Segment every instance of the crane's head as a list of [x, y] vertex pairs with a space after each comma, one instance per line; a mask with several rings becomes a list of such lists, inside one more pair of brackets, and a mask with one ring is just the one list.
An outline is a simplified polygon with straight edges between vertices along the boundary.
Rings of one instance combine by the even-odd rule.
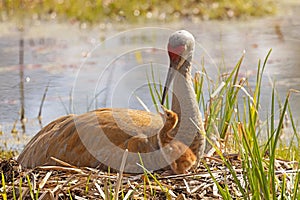
[[168, 90], [168, 89], [173, 79], [175, 74], [174, 72], [180, 70], [183, 65], [187, 62], [190, 63], [192, 59], [194, 51], [195, 44], [195, 40], [192, 34], [185, 30], [180, 30], [175, 32], [170, 36], [167, 49], [168, 49], [168, 52], [170, 60], [170, 64], [169, 69], [166, 80], [161, 103], [163, 106]]

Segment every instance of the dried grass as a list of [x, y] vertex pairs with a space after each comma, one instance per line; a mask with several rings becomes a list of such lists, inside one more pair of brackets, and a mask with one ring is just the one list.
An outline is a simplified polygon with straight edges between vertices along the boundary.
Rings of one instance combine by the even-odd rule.
[[[208, 171], [204, 166], [204, 162], [208, 166], [214, 177], [221, 186], [228, 188], [232, 197], [238, 198], [242, 197], [230, 172], [219, 157], [215, 155], [210, 157], [204, 157], [201, 166], [196, 169], [189, 174], [163, 176], [163, 171], [159, 171], [154, 174], [161, 185], [158, 185], [150, 176], [150, 181], [145, 182], [145, 174], [134, 175], [130, 174], [102, 172], [97, 169], [89, 168], [79, 168], [66, 164], [69, 166], [43, 166], [32, 169], [22, 169], [15, 160], [3, 160], [0, 164], [0, 171], [2, 171], [5, 177], [7, 199], [13, 199], [13, 196], [19, 197], [21, 191], [23, 199], [32, 199], [32, 191], [36, 198], [41, 200], [50, 199], [131, 199], [166, 199], [222, 199], [217, 187]], [[288, 187], [293, 185], [291, 175], [297, 172], [298, 163], [281, 160], [276, 160], [276, 175], [278, 179], [286, 181]], [[242, 163], [237, 154], [233, 154], [226, 157], [233, 167], [242, 185], [246, 185], [241, 164]], [[289, 187], [285, 190], [289, 191]]]

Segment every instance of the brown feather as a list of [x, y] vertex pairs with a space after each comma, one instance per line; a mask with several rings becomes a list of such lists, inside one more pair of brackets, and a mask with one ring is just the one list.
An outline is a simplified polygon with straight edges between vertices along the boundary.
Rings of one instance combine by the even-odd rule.
[[[100, 109], [80, 115], [70, 115], [59, 118], [46, 126], [28, 143], [18, 158], [18, 162], [24, 167], [31, 168], [42, 165], [51, 164], [51, 165], [58, 164], [49, 157], [54, 157], [76, 166], [83, 166], [96, 167], [100, 164], [100, 160], [104, 162], [113, 158], [117, 161], [111, 161], [107, 163], [117, 162], [122, 155], [122, 148], [117, 147], [122, 145], [131, 138], [140, 134], [150, 137], [147, 141], [152, 149], [158, 148], [157, 139], [154, 137], [162, 126], [162, 120], [160, 116], [149, 112], [137, 110], [123, 109], [113, 109], [105, 108]], [[141, 147], [143, 152], [147, 152], [151, 149], [137, 146], [133, 149], [136, 153]]]

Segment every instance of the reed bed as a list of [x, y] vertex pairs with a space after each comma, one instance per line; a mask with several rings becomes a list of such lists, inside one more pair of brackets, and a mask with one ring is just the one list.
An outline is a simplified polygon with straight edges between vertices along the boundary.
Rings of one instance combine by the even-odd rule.
[[[300, 190], [299, 179], [300, 175], [299, 164], [300, 153], [299, 149], [299, 136], [289, 101], [291, 95], [298, 91], [290, 89], [283, 100], [277, 95], [275, 83], [271, 92], [268, 117], [264, 122], [261, 118], [261, 93], [263, 74], [272, 50], [270, 50], [263, 61], [258, 62], [255, 87], [249, 87], [248, 77], [241, 77], [239, 71], [242, 65], [244, 54], [232, 71], [220, 74], [219, 79], [213, 82], [209, 79], [204, 68], [194, 76], [194, 83], [196, 96], [200, 106], [204, 111], [207, 144], [208, 148], [200, 166], [183, 175], [168, 175], [163, 171], [149, 172], [142, 162], [138, 165], [144, 169], [144, 174], [123, 174], [121, 168], [119, 173], [105, 172], [91, 168], [78, 168], [57, 159], [61, 166], [43, 166], [32, 169], [22, 169], [14, 159], [0, 161], [1, 181], [1, 194], [3, 199], [292, 199], [300, 199]], [[156, 83], [154, 73], [149, 73], [148, 77], [150, 93], [154, 102], [159, 102], [162, 91], [161, 85], [154, 85], [150, 82]], [[289, 142], [280, 139], [287, 129], [285, 120], [289, 121], [292, 138]], [[205, 83], [209, 94], [209, 98], [207, 101], [202, 93]], [[123, 164], [127, 158], [123, 157]]]
[[[214, 155], [205, 157], [202, 161], [201, 167], [194, 170], [189, 174], [177, 175], [163, 175], [164, 171], [160, 171], [153, 173], [139, 174], [135, 175], [129, 174], [122, 174], [122, 179], [119, 173], [104, 172], [94, 168], [79, 168], [72, 166], [44, 166], [33, 169], [27, 170], [22, 169], [14, 159], [2, 161], [0, 164], [0, 169], [3, 175], [1, 192], [3, 199], [103, 199], [201, 199], [225, 199], [219, 187], [223, 190], [227, 190], [229, 197], [235, 199], [244, 198], [244, 194], [239, 190], [236, 182], [238, 180], [240, 184], [248, 190], [245, 176], [245, 172], [241, 159], [238, 154], [225, 155], [226, 160], [234, 169], [237, 180], [233, 176], [220, 156]], [[294, 181], [299, 178], [298, 163], [279, 159], [275, 159], [275, 177], [279, 184], [285, 184], [285, 191], [294, 191]], [[274, 195], [279, 198], [282, 194], [282, 190], [277, 190]], [[247, 193], [249, 200], [253, 198], [255, 194]], [[266, 165], [263, 170], [267, 173], [268, 169]]]

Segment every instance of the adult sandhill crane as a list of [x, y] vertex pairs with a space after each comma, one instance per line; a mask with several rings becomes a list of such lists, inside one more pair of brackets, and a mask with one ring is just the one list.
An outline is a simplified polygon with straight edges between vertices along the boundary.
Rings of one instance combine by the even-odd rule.
[[[59, 118], [49, 124], [39, 131], [24, 148], [17, 160], [24, 168], [31, 168], [42, 165], [54, 165], [59, 164], [50, 157], [54, 157], [73, 165], [80, 166], [98, 167], [104, 169], [108, 166], [115, 169], [119, 169], [120, 164], [124, 150], [118, 146], [120, 146], [134, 136], [141, 134], [147, 136], [150, 147], [149, 149], [159, 150], [157, 135], [163, 124], [162, 119], [160, 115], [144, 111], [121, 108], [102, 108], [79, 115], [70, 115]], [[179, 116], [178, 124], [172, 132], [172, 136], [176, 136], [177, 139], [189, 146], [196, 156], [198, 160], [202, 155], [204, 150], [205, 140], [203, 136], [200, 132], [205, 133], [201, 115], [194, 91], [191, 73], [191, 64], [194, 51], [195, 41], [193, 36], [187, 31], [181, 30], [173, 33], [169, 38], [168, 49], [170, 64], [163, 93], [162, 104], [164, 103], [170, 85], [173, 80], [172, 110]], [[161, 167], [151, 162], [147, 165], [144, 163], [148, 169], [157, 169]], [[133, 171], [125, 168], [125, 172], [137, 172], [135, 168]], [[200, 129], [200, 130], [190, 121], [193, 120]]]

